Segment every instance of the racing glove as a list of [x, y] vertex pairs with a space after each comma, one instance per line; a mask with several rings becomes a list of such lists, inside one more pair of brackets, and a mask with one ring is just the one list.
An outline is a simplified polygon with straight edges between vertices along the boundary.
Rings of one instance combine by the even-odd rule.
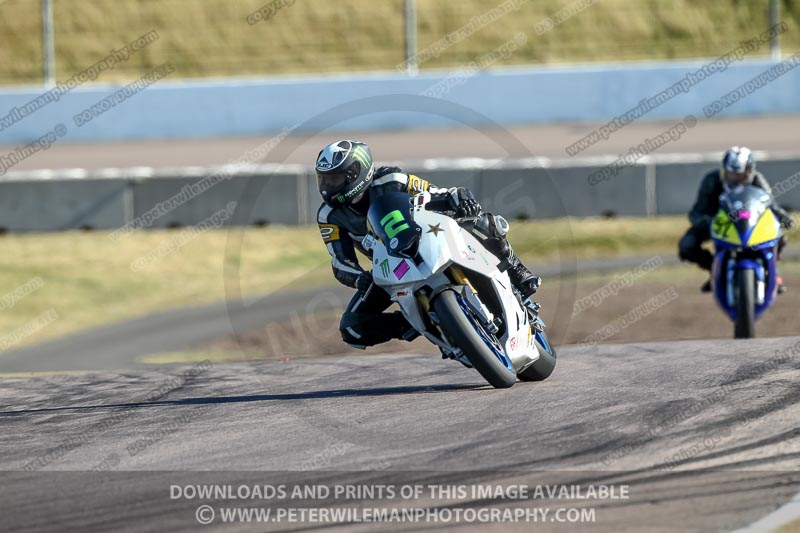
[[780, 222], [783, 227], [788, 230], [792, 229], [796, 226], [794, 219], [795, 218], [790, 215], [785, 216]]
[[480, 205], [476, 200], [472, 192], [468, 189], [459, 187], [460, 188], [453, 188], [449, 190], [450, 195], [449, 199], [451, 207], [455, 214], [456, 218], [473, 217], [477, 217], [482, 213], [482, 209]]
[[356, 289], [359, 291], [366, 292], [372, 284], [373, 280], [372, 274], [370, 271], [366, 271], [360, 274], [356, 280]]
[[381, 166], [375, 170], [374, 174], [373, 179], [376, 179], [389, 174], [396, 173], [402, 173], [403, 171], [399, 167], [393, 166]]

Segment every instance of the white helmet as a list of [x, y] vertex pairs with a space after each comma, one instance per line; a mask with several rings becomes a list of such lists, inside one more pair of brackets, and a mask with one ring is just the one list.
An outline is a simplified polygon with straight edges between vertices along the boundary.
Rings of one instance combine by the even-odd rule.
[[723, 156], [720, 174], [723, 184], [726, 188], [738, 185], [747, 185], [752, 184], [755, 173], [755, 162], [752, 151], [746, 147], [735, 146], [728, 149]]

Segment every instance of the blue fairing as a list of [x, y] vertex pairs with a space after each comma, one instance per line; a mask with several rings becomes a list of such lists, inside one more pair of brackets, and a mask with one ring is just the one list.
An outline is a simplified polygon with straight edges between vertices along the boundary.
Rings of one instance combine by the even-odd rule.
[[755, 306], [755, 319], [759, 317], [774, 301], [775, 291], [777, 284], [777, 262], [774, 248], [777, 241], [772, 241], [772, 247], [760, 247], [750, 249], [759, 253], [766, 268], [762, 267], [756, 259], [752, 257], [738, 259], [730, 266], [727, 258], [729, 251], [737, 246], [717, 247], [712, 274], [714, 281], [714, 294], [718, 303], [731, 319], [735, 320], [737, 315], [735, 305], [729, 305], [726, 292], [729, 278], [731, 283], [735, 283], [736, 273], [741, 270], [753, 270], [756, 280], [766, 282], [764, 302]]
[[[774, 248], [777, 244], [779, 240], [780, 239], [774, 239], [774, 240], [763, 243], [752, 247], [752, 249], [759, 250], [766, 250], [772, 248]], [[767, 258], [771, 260], [771, 253], [769, 253]]]
[[[737, 186], [720, 195], [720, 212], [712, 223], [710, 229], [716, 251], [711, 274], [713, 282], [715, 299], [732, 320], [736, 320], [737, 314], [735, 302], [736, 292], [735, 284], [738, 271], [753, 270], [757, 286], [756, 300], [754, 311], [755, 318], [759, 318], [775, 299], [778, 275], [776, 249], [781, 234], [770, 205], [771, 198], [764, 190], [751, 186]], [[770, 218], [776, 225], [775, 232], [778, 238], [748, 247], [749, 240], [755, 235], [757, 241], [773, 235], [769, 233], [756, 233], [765, 213], [772, 213]], [[715, 235], [729, 236], [730, 229], [734, 230], [740, 244], [736, 244], [713, 237]]]
[[762, 267], [758, 263], [753, 260], [749, 259], [742, 259], [736, 262], [735, 271], [744, 270], [751, 270], [755, 271], [755, 276], [758, 281], [763, 281], [764, 277], [764, 272]]
[[734, 244], [720, 239], [712, 238], [715, 247], [718, 252], [721, 250], [727, 250], [740, 248], [740, 245]]

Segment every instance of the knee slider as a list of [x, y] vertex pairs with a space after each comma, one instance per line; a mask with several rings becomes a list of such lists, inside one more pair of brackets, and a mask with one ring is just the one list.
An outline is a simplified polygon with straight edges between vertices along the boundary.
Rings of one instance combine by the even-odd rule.
[[499, 215], [492, 215], [488, 213], [483, 213], [477, 220], [475, 224], [475, 229], [484, 236], [491, 239], [501, 239], [505, 237], [509, 230], [510, 226], [506, 219]]
[[506, 236], [510, 228], [510, 225], [506, 219], [500, 215], [495, 215], [493, 218], [494, 227], [498, 237], [502, 237]]
[[360, 328], [358, 328], [359, 322], [356, 316], [352, 313], [345, 312], [340, 319], [339, 330], [342, 338], [345, 343], [361, 344], [361, 333]]
[[362, 341], [362, 336], [360, 332], [359, 332], [350, 325], [340, 324], [340, 333], [343, 341], [348, 344], [353, 345], [360, 345]]

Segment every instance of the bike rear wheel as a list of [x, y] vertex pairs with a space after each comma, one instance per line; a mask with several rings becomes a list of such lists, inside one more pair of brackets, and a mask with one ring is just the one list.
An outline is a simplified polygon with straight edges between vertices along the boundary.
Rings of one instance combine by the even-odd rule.
[[522, 381], [542, 381], [546, 379], [551, 375], [555, 368], [557, 359], [557, 355], [555, 347], [551, 345], [544, 331], [534, 333], [534, 338], [539, 354], [539, 358], [530, 366], [517, 375]]

